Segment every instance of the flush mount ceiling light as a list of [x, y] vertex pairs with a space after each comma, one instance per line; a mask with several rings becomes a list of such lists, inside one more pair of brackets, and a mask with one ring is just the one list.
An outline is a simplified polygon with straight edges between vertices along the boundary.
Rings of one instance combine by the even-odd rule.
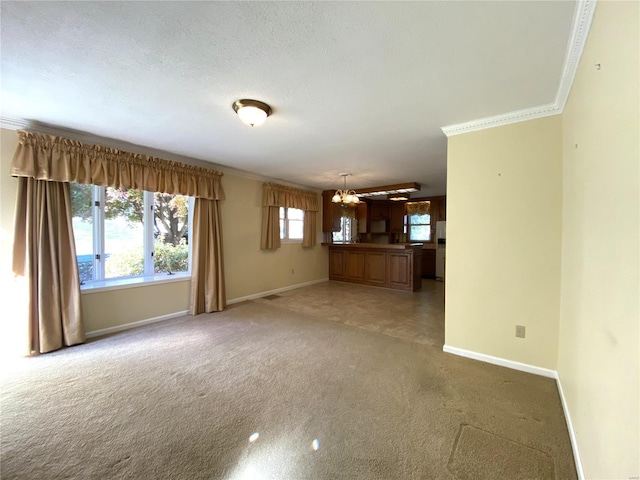
[[351, 175], [350, 173], [342, 173], [340, 174], [344, 179], [344, 188], [341, 190], [337, 190], [335, 194], [332, 198], [332, 203], [340, 203], [344, 205], [354, 205], [359, 203], [360, 201], [355, 191], [347, 189], [346, 182], [347, 177]]
[[272, 112], [271, 107], [265, 103], [256, 100], [248, 99], [234, 101], [233, 108], [242, 122], [253, 127], [264, 123], [266, 119]]
[[360, 197], [365, 197], [398, 194], [407, 194], [413, 192], [419, 191], [421, 188], [420, 184], [413, 182], [398, 184], [376, 187], [359, 189], [357, 196]]
[[387, 199], [393, 201], [404, 201], [409, 200], [409, 196], [405, 194], [394, 194], [388, 196]]

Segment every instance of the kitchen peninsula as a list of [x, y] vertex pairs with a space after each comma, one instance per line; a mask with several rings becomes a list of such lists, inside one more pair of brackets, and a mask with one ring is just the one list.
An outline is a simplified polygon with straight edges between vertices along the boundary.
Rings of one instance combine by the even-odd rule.
[[329, 279], [402, 290], [415, 291], [421, 289], [421, 269], [422, 243], [381, 244], [367, 243], [334, 243], [329, 245]]

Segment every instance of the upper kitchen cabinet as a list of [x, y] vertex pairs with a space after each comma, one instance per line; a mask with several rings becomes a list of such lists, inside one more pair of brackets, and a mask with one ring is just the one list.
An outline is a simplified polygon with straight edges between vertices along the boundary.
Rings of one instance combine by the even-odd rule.
[[388, 203], [380, 201], [372, 201], [370, 207], [370, 220], [376, 221], [377, 220], [389, 220], [390, 216], [390, 207]]
[[335, 193], [334, 191], [322, 191], [322, 232], [339, 232], [341, 228], [341, 217], [340, 204], [332, 202], [332, 198]]
[[396, 202], [389, 205], [390, 215], [390, 233], [403, 233], [404, 231], [405, 202]]
[[361, 201], [356, 208], [357, 222], [358, 234], [366, 234], [369, 230], [369, 225], [368, 212], [369, 208], [367, 202]]

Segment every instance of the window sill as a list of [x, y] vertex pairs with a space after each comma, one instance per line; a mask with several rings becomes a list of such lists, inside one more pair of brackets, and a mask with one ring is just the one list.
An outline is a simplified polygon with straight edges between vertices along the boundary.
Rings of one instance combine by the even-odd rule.
[[302, 240], [292, 239], [281, 239], [281, 245], [302, 245]]
[[185, 281], [191, 280], [191, 273], [177, 273], [172, 275], [164, 274], [159, 274], [151, 276], [107, 280], [89, 283], [80, 286], [81, 294], [88, 294], [114, 290], [131, 288]]

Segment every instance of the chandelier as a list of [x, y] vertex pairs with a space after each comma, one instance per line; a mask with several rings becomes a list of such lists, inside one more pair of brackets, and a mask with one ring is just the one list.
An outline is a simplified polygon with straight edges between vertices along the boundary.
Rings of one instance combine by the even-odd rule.
[[360, 203], [360, 199], [359, 198], [354, 190], [348, 190], [346, 185], [346, 181], [347, 177], [351, 175], [350, 173], [343, 173], [339, 174], [344, 178], [344, 188], [337, 190], [335, 194], [332, 198], [332, 203], [340, 203], [344, 205], [354, 205]]

